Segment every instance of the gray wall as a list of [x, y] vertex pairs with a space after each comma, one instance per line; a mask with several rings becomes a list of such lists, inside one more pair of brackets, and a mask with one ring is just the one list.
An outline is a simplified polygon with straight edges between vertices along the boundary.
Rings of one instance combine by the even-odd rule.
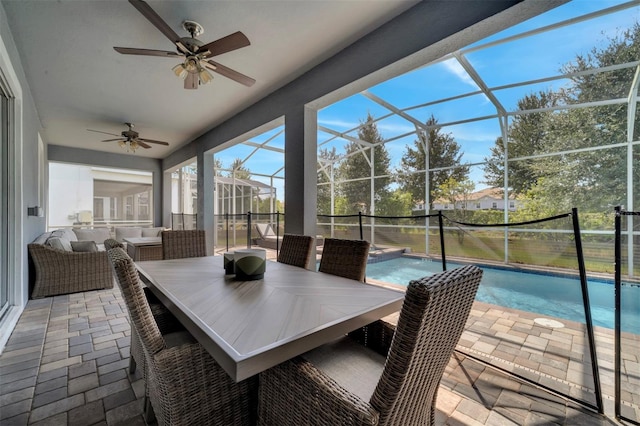
[[10, 194], [2, 194], [3, 198], [8, 196], [10, 213], [9, 218], [9, 249], [7, 253], [0, 253], [7, 261], [9, 291], [8, 298], [10, 307], [0, 321], [0, 351], [4, 345], [28, 300], [29, 280], [29, 268], [27, 252], [27, 243], [31, 241], [45, 229], [45, 218], [31, 216], [27, 216], [27, 207], [38, 206], [38, 133], [42, 128], [29, 86], [20, 61], [20, 57], [10, 32], [4, 8], [0, 5], [0, 41], [6, 50], [8, 58], [4, 59], [11, 64], [4, 64], [16, 74], [3, 76], [9, 82], [9, 86], [17, 98], [16, 104], [20, 115], [17, 119], [19, 128], [16, 132], [17, 139], [16, 146], [10, 148], [10, 154], [14, 151], [13, 158], [9, 158], [11, 165], [10, 173], [15, 182], [10, 182]]
[[[38, 156], [38, 133], [42, 128], [25, 74], [21, 64], [20, 57], [12, 38], [4, 9], [0, 3], [0, 34], [7, 50], [12, 64], [22, 89], [23, 121], [22, 168], [23, 172], [20, 184], [22, 191], [24, 212], [23, 219], [26, 219], [26, 206], [35, 206], [38, 202], [38, 184], [37, 180]], [[26, 240], [33, 236], [37, 236], [44, 228], [45, 224], [44, 218], [31, 217], [23, 221], [23, 234]]]

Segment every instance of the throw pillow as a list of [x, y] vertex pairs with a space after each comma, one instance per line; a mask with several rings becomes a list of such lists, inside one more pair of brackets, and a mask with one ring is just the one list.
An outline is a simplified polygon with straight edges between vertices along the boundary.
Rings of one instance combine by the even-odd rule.
[[72, 248], [74, 252], [97, 252], [98, 248], [95, 242], [93, 241], [71, 241], [70, 243]]
[[71, 252], [72, 251], [72, 247], [69, 241], [63, 238], [53, 236], [49, 238], [48, 238], [45, 244], [55, 249]]
[[72, 229], [66, 228], [65, 228], [58, 230], [62, 233], [61, 237], [68, 240], [69, 241], [78, 241], [76, 234], [74, 233]]
[[97, 243], [101, 243], [105, 240], [111, 237], [110, 232], [108, 228], [101, 228], [97, 228], [89, 229], [74, 229], [73, 231], [76, 235], [78, 241], [86, 241], [91, 240]]
[[51, 232], [45, 232], [37, 237], [32, 243], [44, 245], [48, 239], [49, 238], [51, 237]]

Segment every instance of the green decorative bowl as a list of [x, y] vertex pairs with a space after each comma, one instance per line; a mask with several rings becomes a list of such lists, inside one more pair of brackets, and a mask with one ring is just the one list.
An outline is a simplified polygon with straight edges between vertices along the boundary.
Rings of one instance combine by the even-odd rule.
[[239, 249], [234, 252], [234, 257], [236, 280], [246, 281], [263, 279], [266, 268], [266, 250], [262, 249]]

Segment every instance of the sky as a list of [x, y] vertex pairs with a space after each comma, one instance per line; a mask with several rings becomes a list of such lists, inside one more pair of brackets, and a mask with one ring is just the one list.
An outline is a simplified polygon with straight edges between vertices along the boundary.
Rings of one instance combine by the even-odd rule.
[[[630, 2], [618, 0], [575, 0], [475, 43], [461, 50], [473, 49], [463, 55], [487, 86], [492, 88], [559, 75], [563, 66], [574, 60], [579, 55], [586, 55], [594, 47], [607, 45], [609, 38], [620, 35], [622, 31], [640, 21], [640, 3], [636, 1], [634, 7], [564, 27], [476, 50], [473, 48], [580, 16]], [[403, 109], [478, 91], [479, 87], [454, 58], [422, 67], [369, 88], [369, 92], [398, 108]], [[501, 131], [496, 117], [483, 120], [443, 127], [442, 132], [451, 134], [461, 147], [462, 162], [474, 164], [484, 162]], [[376, 118], [389, 114], [389, 110], [361, 94], [356, 94], [318, 111], [318, 124], [342, 133], [355, 128], [370, 114]], [[496, 108], [483, 93], [461, 99], [411, 109], [405, 112], [424, 123], [432, 114], [442, 124], [496, 115]], [[547, 89], [557, 89], [568, 83], [566, 79], [492, 91], [506, 111], [515, 111], [518, 100], [525, 95]], [[271, 175], [283, 166], [284, 154], [263, 150], [247, 160], [245, 166], [255, 173]], [[414, 124], [396, 115], [377, 122], [378, 130], [386, 140], [415, 131]], [[391, 169], [397, 169], [408, 144], [412, 147], [415, 136], [409, 135], [386, 144], [391, 160]], [[246, 158], [255, 148], [239, 145], [216, 154], [216, 158], [222, 160], [224, 166], [228, 166], [236, 158]], [[318, 143], [323, 148], [335, 147], [339, 155], [344, 150], [347, 140], [337, 139], [327, 142], [332, 136], [319, 130]], [[477, 191], [485, 187], [482, 167], [472, 167], [470, 177], [476, 184]], [[263, 143], [282, 130], [282, 126], [252, 138], [252, 142]], [[269, 146], [284, 149], [284, 134], [270, 141]], [[282, 200], [284, 193], [284, 180], [276, 180], [278, 198]], [[255, 175], [255, 179], [269, 184], [269, 180]]]

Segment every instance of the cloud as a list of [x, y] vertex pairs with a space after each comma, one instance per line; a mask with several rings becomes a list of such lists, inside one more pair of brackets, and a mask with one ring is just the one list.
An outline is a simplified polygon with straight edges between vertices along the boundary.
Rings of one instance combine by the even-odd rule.
[[478, 87], [471, 77], [467, 73], [457, 60], [452, 59], [444, 62], [443, 64], [445, 68], [456, 76], [460, 80], [464, 83], [474, 88], [474, 89], [478, 89]]
[[360, 122], [356, 121], [350, 121], [335, 119], [318, 119], [318, 124], [329, 128], [338, 127], [342, 128], [344, 130], [348, 130], [356, 127], [360, 125]]
[[[385, 122], [384, 121], [376, 123], [378, 129], [385, 137], [392, 137], [410, 132], [415, 131], [415, 126], [406, 121], [406, 124]], [[332, 129], [338, 132], [343, 132], [346, 130], [350, 130], [357, 127], [362, 123], [358, 122], [352, 122], [341, 120], [318, 120], [319, 125]], [[356, 136], [356, 132], [352, 132], [351, 136]], [[403, 120], [400, 116], [398, 119]]]
[[391, 135], [385, 135], [388, 137], [395, 136], [406, 133], [410, 132], [415, 131], [415, 126], [412, 124], [405, 124], [407, 125], [402, 124], [382, 123], [377, 124], [378, 129], [382, 132], [388, 132], [393, 134]]

